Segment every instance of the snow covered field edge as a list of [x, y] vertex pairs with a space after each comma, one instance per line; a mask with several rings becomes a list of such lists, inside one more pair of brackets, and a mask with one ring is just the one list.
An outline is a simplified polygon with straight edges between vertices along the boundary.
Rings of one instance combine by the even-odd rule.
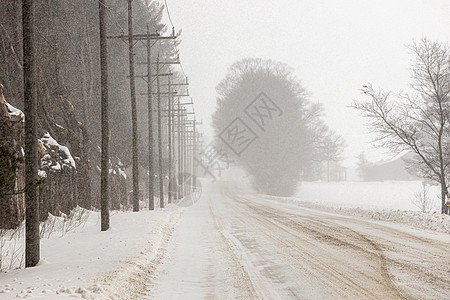
[[410, 202], [414, 198], [414, 194], [422, 188], [422, 183], [419, 181], [388, 181], [384, 182], [304, 182], [300, 184], [296, 194], [292, 197], [279, 197], [264, 195], [259, 196], [272, 200], [299, 205], [305, 207], [344, 215], [353, 216], [380, 221], [386, 221], [404, 224], [418, 229], [431, 230], [450, 234], [450, 216], [438, 213], [439, 203], [439, 189], [435, 186], [430, 186], [430, 196], [433, 200], [434, 209], [433, 212], [427, 213], [422, 212]]

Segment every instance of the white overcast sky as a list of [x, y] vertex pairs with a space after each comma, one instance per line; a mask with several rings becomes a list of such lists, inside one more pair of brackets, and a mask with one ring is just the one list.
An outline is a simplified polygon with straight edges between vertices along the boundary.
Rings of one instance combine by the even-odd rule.
[[346, 150], [347, 164], [351, 164], [353, 158], [363, 151], [375, 160], [381, 157], [380, 152], [373, 150], [367, 130], [357, 112], [348, 107], [354, 99], [362, 99], [360, 87], [369, 82], [375, 86], [394, 91], [406, 90], [410, 81], [409, 66], [411, 56], [405, 46], [425, 36], [433, 40], [450, 41], [450, 0], [269, 0], [166, 0], [175, 28], [183, 30], [180, 57], [187, 75], [190, 79], [190, 93], [196, 104], [196, 111], [204, 123], [203, 127], [207, 133], [211, 134], [209, 127], [211, 113], [216, 109], [216, 87], [225, 75], [228, 67], [235, 61], [248, 57], [268, 58], [286, 63], [295, 69], [295, 73], [310, 93], [310, 100], [324, 103], [326, 124], [345, 137], [348, 146]]

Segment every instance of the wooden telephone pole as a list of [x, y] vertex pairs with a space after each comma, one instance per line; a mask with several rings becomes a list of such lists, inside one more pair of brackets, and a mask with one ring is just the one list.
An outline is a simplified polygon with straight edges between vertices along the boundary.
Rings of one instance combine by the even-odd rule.
[[[183, 183], [184, 179], [183, 178], [184, 177], [182, 165], [182, 158], [183, 160], [181, 149], [182, 151], [181, 128], [181, 103], [180, 98], [178, 98], [177, 117], [177, 129], [178, 149], [178, 174], [177, 178], [182, 180], [181, 186], [179, 183], [178, 186], [178, 191], [177, 195], [179, 199], [184, 197], [183, 188]], [[180, 179], [180, 174], [182, 177]]]
[[[149, 209], [154, 209], [154, 194], [153, 190], [154, 184], [154, 165], [153, 167], [154, 155], [153, 126], [153, 100], [152, 95], [157, 94], [160, 99], [160, 90], [156, 93], [152, 92], [152, 76], [156, 77], [159, 90], [159, 77], [170, 74], [163, 74], [159, 73], [159, 62], [157, 62], [157, 75], [152, 75], [152, 67], [151, 54], [152, 40], [174, 39], [178, 38], [174, 34], [174, 29], [171, 36], [161, 36], [157, 33], [151, 35], [148, 25], [146, 34], [133, 34], [132, 15], [132, 8], [131, 6], [132, 0], [128, 0], [128, 35], [124, 35], [108, 36], [109, 39], [128, 39], [129, 48], [130, 74], [130, 86], [132, 110], [133, 149], [133, 210], [138, 212], [139, 208], [138, 152], [137, 143], [137, 113], [136, 104], [135, 81], [136, 77], [147, 79], [148, 86], [147, 93], [148, 101], [149, 155], [149, 205]], [[134, 70], [134, 41], [147, 41], [147, 63], [147, 75], [136, 76]], [[161, 171], [162, 168], [160, 166], [160, 190], [163, 190]], [[161, 150], [158, 150], [158, 155], [160, 160], [159, 164], [162, 166]], [[168, 64], [179, 64], [179, 62], [164, 62], [163, 65]], [[158, 145], [160, 138], [160, 130], [158, 127]], [[161, 202], [163, 208], [165, 203]], [[160, 197], [163, 202], [163, 197]]]
[[169, 162], [168, 160], [169, 165], [168, 170], [169, 177], [168, 192], [168, 203], [171, 203], [173, 199], [172, 190], [172, 159], [172, 126], [171, 122], [172, 116], [172, 103], [171, 105], [172, 100], [171, 93], [172, 93], [171, 82], [170, 76], [168, 76], [168, 144], [169, 148], [168, 155]]
[[173, 96], [176, 95], [180, 97], [183, 96], [189, 96], [187, 95], [177, 95], [176, 91], [173, 92], [172, 89], [173, 86], [187, 86], [189, 83], [172, 83], [169, 75], [168, 78], [168, 84], [162, 86], [168, 86], [168, 93], [167, 91], [168, 98], [168, 108], [166, 111], [168, 112], [167, 116], [168, 120], [167, 122], [168, 126], [168, 136], [169, 152], [168, 150], [169, 158], [169, 173], [168, 202], [171, 203], [176, 193], [174, 189], [173, 183], [173, 177], [175, 172], [174, 168], [175, 152], [175, 111], [178, 110], [174, 108], [174, 101]]
[[132, 0], [128, 0], [128, 35], [129, 57], [130, 88], [131, 96], [132, 122], [132, 163], [133, 185], [133, 211], [135, 212], [139, 211], [139, 180], [138, 157], [137, 115], [136, 98], [135, 87], [134, 64], [134, 44], [133, 33], [132, 10]]
[[[156, 76], [157, 86], [157, 94], [158, 128], [158, 145], [159, 167], [159, 184], [160, 204], [160, 208], [164, 208], [164, 189], [163, 182], [162, 157], [162, 132], [161, 127], [162, 123], [161, 116], [161, 94], [160, 90], [159, 61], [159, 54], [158, 52], [157, 61], [157, 72]], [[149, 78], [149, 81], [151, 81], [151, 78]]]
[[37, 150], [36, 117], [35, 60], [34, 35], [34, 0], [23, 0], [22, 5], [23, 54], [23, 70], [24, 92], [25, 133], [25, 195], [26, 217], [26, 224], [25, 267], [31, 267], [36, 266], [40, 259], [39, 213], [39, 201], [37, 193], [38, 155]]
[[149, 209], [154, 211], [154, 182], [153, 153], [154, 149], [153, 132], [153, 110], [152, 87], [151, 48], [151, 36], [149, 26], [147, 23], [147, 65], [148, 83], [147, 87], [148, 101], [148, 158], [149, 162], [148, 171], [149, 179], [148, 177], [149, 195]]
[[[148, 100], [148, 121], [149, 155], [148, 153], [149, 163], [148, 172], [149, 176], [148, 180], [149, 190], [149, 209], [154, 210], [154, 168], [153, 164], [154, 160], [154, 149], [153, 124], [153, 95], [157, 93], [152, 92], [152, 85], [153, 81], [152, 77], [161, 76], [165, 74], [152, 75], [152, 71], [151, 67], [153, 63], [151, 57], [151, 49], [158, 40], [168, 39], [176, 39], [175, 35], [169, 36], [161, 36], [157, 33], [151, 35], [149, 27], [148, 25], [146, 34], [133, 34], [132, 25], [132, 21], [131, 0], [128, 0], [129, 8], [128, 12], [129, 24], [129, 35], [124, 35], [108, 36], [109, 39], [128, 39], [129, 46], [130, 66], [130, 84], [132, 104], [132, 117], [135, 122], [133, 122], [133, 211], [137, 207], [138, 209], [139, 197], [138, 164], [137, 141], [137, 116], [135, 119], [136, 109], [133, 109], [133, 105], [136, 108], [135, 78], [147, 78], [147, 94]], [[147, 47], [147, 62], [143, 63], [147, 65], [147, 75], [134, 75], [134, 62], [133, 49], [134, 41], [146, 41]], [[136, 126], [136, 135], [134, 132], [135, 124]], [[156, 42], [152, 43], [153, 39]]]
[[99, 16], [100, 38], [100, 57], [101, 79], [101, 130], [102, 140], [101, 163], [101, 231], [105, 231], [109, 229], [110, 225], [109, 212], [109, 198], [108, 187], [109, 165], [109, 123], [108, 116], [109, 112], [108, 107], [108, 81], [107, 58], [106, 20], [105, 22], [106, 14], [106, 0], [99, 0]]

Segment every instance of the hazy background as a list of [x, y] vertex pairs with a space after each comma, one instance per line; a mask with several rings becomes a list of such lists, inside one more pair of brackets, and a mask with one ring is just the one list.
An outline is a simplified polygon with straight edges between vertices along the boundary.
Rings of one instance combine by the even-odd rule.
[[206, 134], [212, 135], [209, 125], [216, 102], [216, 86], [225, 75], [227, 69], [234, 61], [247, 57], [268, 58], [286, 63], [295, 69], [295, 73], [310, 93], [310, 99], [325, 104], [325, 121], [333, 129], [345, 137], [347, 144], [344, 165], [350, 168], [356, 161], [355, 156], [364, 151], [370, 160], [393, 157], [395, 153], [384, 153], [371, 147], [371, 138], [358, 112], [348, 107], [353, 99], [361, 99], [360, 87], [368, 82], [388, 90], [399, 91], [408, 89], [410, 55], [406, 45], [425, 36], [433, 40], [449, 42], [450, 18], [450, 1], [446, 0], [325, 0], [270, 0], [189, 0], [185, 1], [167, 0], [172, 20], [177, 29], [183, 28], [180, 50], [184, 68], [190, 79], [190, 93], [194, 100], [199, 119], [203, 119]]

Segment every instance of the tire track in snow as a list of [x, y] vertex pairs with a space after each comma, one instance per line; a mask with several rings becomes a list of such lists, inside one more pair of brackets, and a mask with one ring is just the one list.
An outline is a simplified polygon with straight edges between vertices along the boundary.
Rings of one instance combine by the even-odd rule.
[[[348, 247], [360, 251], [365, 252], [379, 259], [380, 263], [382, 277], [384, 278], [384, 282], [394, 291], [397, 293], [399, 298], [407, 298], [403, 294], [394, 283], [387, 267], [387, 260], [380, 246], [364, 235], [347, 227], [334, 224], [323, 220], [319, 221], [308, 218], [308, 226], [304, 226], [295, 221], [291, 222], [286, 222], [280, 215], [268, 212], [253, 206], [247, 205], [262, 215], [268, 216], [267, 221], [275, 225], [281, 227], [276, 223], [279, 222], [286, 226], [295, 230], [300, 230], [303, 232], [308, 231], [316, 236], [320, 237], [319, 240], [328, 244]], [[355, 244], [344, 239], [323, 232], [324, 226], [330, 232], [337, 232], [341, 233], [346, 232], [342, 235], [345, 237], [349, 237], [350, 233], [357, 236], [371, 246], [373, 249], [368, 249], [363, 246]], [[343, 277], [354, 284], [361, 290], [366, 290], [366, 295], [373, 295], [370, 291], [363, 286], [359, 285], [352, 279], [341, 272], [336, 271], [338, 275]], [[313, 229], [311, 225], [313, 225], [317, 228], [322, 229], [322, 230]]]
[[[292, 232], [287, 231], [288, 236], [283, 236], [283, 231], [286, 231], [286, 228], [282, 228], [278, 225], [275, 227], [271, 224], [261, 222], [263, 216], [257, 214], [258, 218], [251, 214], [244, 213], [243, 219], [250, 225], [258, 229], [258, 233], [265, 235], [264, 239], [272, 242], [264, 246], [277, 253], [282, 259], [284, 265], [290, 267], [290, 272], [297, 276], [302, 277], [305, 282], [298, 282], [294, 288], [295, 292], [293, 291], [293, 287], [284, 287], [290, 294], [301, 295], [307, 299], [319, 297], [323, 299], [324, 295], [317, 292], [325, 286], [329, 289], [339, 290], [341, 287], [343, 274], [331, 270], [329, 266], [318, 260], [308, 249], [300, 247], [290, 240], [292, 237]], [[304, 285], [308, 277], [317, 277], [315, 282], [307, 284], [315, 287], [311, 288], [305, 290]], [[346, 282], [347, 286], [346, 289], [355, 288], [354, 284]], [[243, 215], [244, 209], [238, 209], [235, 213]], [[328, 277], [320, 276], [316, 276], [319, 270], [322, 276], [328, 274]], [[305, 266], [305, 262], [309, 262], [309, 266]], [[373, 298], [366, 294], [366, 298]], [[300, 271], [296, 266], [300, 265]], [[271, 245], [276, 247], [271, 249]], [[251, 220], [257, 221], [252, 223]], [[333, 280], [329, 279], [333, 276]], [[345, 293], [341, 295], [344, 297]]]
[[[329, 235], [338, 235], [343, 230], [342, 226], [367, 238], [367, 242], [371, 242], [382, 251], [384, 257], [381, 262], [385, 278], [393, 282], [393, 286], [404, 298], [431, 299], [446, 298], [450, 295], [448, 288], [450, 281], [448, 277], [450, 270], [450, 260], [445, 249], [449, 249], [450, 243], [447, 243], [448, 239], [442, 234], [417, 231], [418, 236], [390, 226], [346, 216], [339, 216], [293, 205], [278, 204], [268, 200], [257, 198], [253, 195], [247, 196], [242, 200], [245, 205], [267, 206], [270, 210], [274, 210], [289, 219], [293, 219], [295, 223], [300, 223], [303, 218], [303, 223], [307, 223], [306, 227], [317, 225], [319, 229], [328, 228], [325, 232]], [[347, 234], [342, 237], [346, 240]]]
[[[233, 210], [234, 206], [228, 206], [228, 198], [224, 198], [223, 194], [219, 194], [221, 199], [227, 199], [227, 201], [214, 201], [213, 210], [215, 217], [218, 222], [220, 230], [227, 244], [229, 244], [235, 258], [244, 269], [247, 275], [248, 281], [253, 287], [254, 292], [252, 298], [257, 299], [284, 299], [288, 296], [300, 294], [298, 290], [292, 290], [296, 287], [291, 283], [296, 281], [294, 277], [288, 284], [284, 284], [284, 291], [281, 296], [279, 285], [283, 285], [284, 278], [283, 273], [279, 270], [282, 265], [280, 261], [271, 261], [270, 251], [259, 245], [257, 241], [252, 238], [252, 234], [246, 231], [245, 224], [236, 218], [239, 214]], [[311, 295], [306, 299], [312, 299]], [[248, 251], [250, 247], [251, 251]]]
[[[448, 276], [450, 272], [450, 260], [447, 254], [450, 244], [448, 238], [442, 239], [443, 234], [432, 232], [425, 236], [426, 232], [416, 231], [419, 236], [404, 231], [387, 225], [379, 224], [373, 221], [369, 221], [326, 213], [321, 213], [316, 210], [294, 206], [298, 215], [290, 214], [291, 218], [299, 218], [300, 212], [308, 212], [308, 216], [300, 216], [308, 219], [309, 223], [318, 221], [319, 227], [328, 226], [330, 232], [340, 232], [333, 230], [338, 225], [348, 228], [352, 227], [358, 230], [353, 230], [372, 241], [376, 240], [375, 246], [380, 247], [384, 254], [386, 269], [386, 276], [390, 277], [397, 289], [406, 297], [413, 297], [421, 299], [449, 298], [450, 294], [447, 288], [450, 284]], [[278, 210], [284, 214], [288, 214], [292, 210], [291, 205], [281, 205]], [[256, 199], [253, 195], [252, 202], [261, 202], [260, 196]], [[442, 237], [439, 241], [436, 236]], [[267, 204], [268, 200], [263, 200]]]
[[[278, 232], [285, 232], [284, 236], [275, 238], [277, 242], [284, 244], [287, 254], [301, 265], [306, 261], [312, 266], [311, 276], [316, 276], [319, 281], [328, 286], [331, 286], [337, 290], [342, 292], [341, 297], [345, 298], [349, 296], [349, 290], [354, 290], [355, 294], [358, 298], [379, 299], [380, 291], [378, 290], [378, 294], [374, 294], [372, 287], [366, 287], [367, 282], [357, 282], [345, 272], [339, 271], [343, 269], [346, 271], [352, 271], [355, 276], [355, 270], [341, 267], [349, 264], [343, 260], [339, 260], [336, 256], [336, 261], [339, 261], [340, 267], [336, 269], [336, 262], [330, 265], [330, 260], [325, 260], [309, 249], [312, 248], [317, 249], [317, 245], [325, 243], [334, 247], [341, 247], [346, 246], [358, 251], [366, 253], [370, 257], [365, 259], [377, 258], [381, 270], [382, 284], [378, 284], [378, 288], [383, 287], [385, 291], [385, 295], [389, 295], [390, 298], [397, 298], [402, 299], [406, 298], [397, 288], [393, 283], [386, 265], [386, 260], [380, 247], [375, 243], [363, 235], [344, 227], [334, 228], [335, 232], [344, 229], [358, 237], [359, 243], [363, 242], [364, 247], [350, 243], [346, 240], [340, 239], [324, 232], [322, 224], [316, 222], [314, 229], [309, 223], [306, 225], [301, 225], [298, 220], [289, 219], [286, 215], [281, 215], [268, 210], [259, 208], [249, 204], [249, 199], [245, 198], [236, 199], [236, 195], [227, 194], [230, 197], [254, 211], [254, 214], [248, 214], [245, 218], [250, 219], [255, 215], [264, 218], [265, 223], [257, 220], [263, 228], [262, 232], [275, 232], [274, 227], [278, 228]], [[371, 281], [375, 284], [381, 279], [376, 278], [376, 273], [372, 278], [360, 271], [357, 275], [365, 277], [366, 280]], [[307, 233], [307, 240], [303, 236], [299, 236], [299, 232], [303, 234]], [[289, 247], [288, 241], [294, 244], [294, 247]], [[322, 276], [317, 276], [317, 271], [321, 272]], [[245, 209], [241, 209], [238, 211], [245, 211]]]
[[215, 214], [210, 201], [209, 205], [209, 209], [212, 217], [214, 221], [214, 225], [218, 233], [219, 233], [231, 256], [236, 265], [239, 267], [243, 281], [241, 284], [247, 287], [247, 289], [253, 300], [254, 299], [262, 299], [256, 290], [254, 284], [251, 279], [248, 273], [247, 268], [243, 265], [242, 261], [236, 254], [235, 250], [237, 246], [223, 231], [223, 220], [221, 220], [221, 217]]

